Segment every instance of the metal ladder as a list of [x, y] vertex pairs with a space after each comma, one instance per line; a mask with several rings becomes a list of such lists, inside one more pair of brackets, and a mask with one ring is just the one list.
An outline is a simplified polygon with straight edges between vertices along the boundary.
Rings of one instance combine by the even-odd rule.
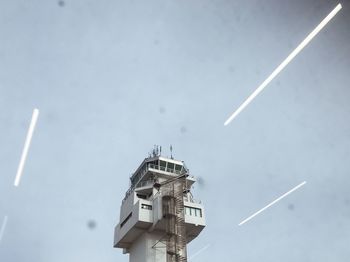
[[183, 199], [184, 185], [184, 179], [179, 179], [167, 185], [164, 189], [162, 193], [163, 211], [163, 215], [164, 219], [166, 219], [165, 223], [167, 239], [166, 243], [167, 257], [167, 262], [187, 262], [186, 237], [186, 232], [184, 214], [184, 203]]

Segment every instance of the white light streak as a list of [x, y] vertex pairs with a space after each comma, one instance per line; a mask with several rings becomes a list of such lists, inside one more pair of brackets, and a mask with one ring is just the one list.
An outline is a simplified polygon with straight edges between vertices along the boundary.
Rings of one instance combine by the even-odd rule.
[[5, 230], [7, 224], [8, 218], [8, 216], [5, 216], [0, 230], [0, 243], [1, 243]]
[[196, 252], [190, 257], [189, 256], [188, 260], [191, 260], [197, 256], [211, 246], [209, 245], [211, 244], [207, 244], [207, 245]]
[[281, 72], [298, 53], [317, 35], [323, 28], [338, 12], [343, 6], [339, 3], [322, 21], [293, 51], [271, 74], [241, 105], [238, 108], [225, 122], [224, 125], [226, 126], [245, 108], [263, 89]]
[[16, 177], [14, 182], [14, 186], [19, 186], [20, 181], [27, 156], [31, 141], [35, 127], [38, 118], [39, 112], [39, 110], [34, 108], [31, 121], [28, 131], [21, 157], [17, 172]]
[[257, 215], [265, 210], [285, 197], [302, 186], [306, 184], [306, 181], [303, 182], [292, 189], [275, 200], [263, 208], [258, 211], [241, 222], [240, 221], [239, 226], [243, 225], [245, 223], [253, 218]]

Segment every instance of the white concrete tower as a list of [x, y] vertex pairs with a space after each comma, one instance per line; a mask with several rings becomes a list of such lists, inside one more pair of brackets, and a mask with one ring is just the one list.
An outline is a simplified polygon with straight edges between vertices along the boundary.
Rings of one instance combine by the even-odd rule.
[[123, 249], [124, 254], [129, 253], [130, 258], [129, 262], [183, 262], [187, 261], [186, 244], [196, 238], [205, 226], [205, 219], [203, 206], [200, 202], [193, 199], [190, 189], [195, 181], [194, 177], [190, 176], [184, 162], [160, 156], [158, 146], [151, 156], [145, 159], [130, 178], [131, 185], [122, 202], [120, 213], [120, 223], [115, 227], [114, 240], [114, 247]]

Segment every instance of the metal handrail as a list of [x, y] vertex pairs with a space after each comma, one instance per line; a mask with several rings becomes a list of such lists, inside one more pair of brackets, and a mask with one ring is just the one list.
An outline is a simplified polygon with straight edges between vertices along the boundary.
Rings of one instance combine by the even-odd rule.
[[136, 188], [136, 186], [142, 178], [144, 175], [148, 170], [148, 163], [144, 168], [139, 171], [139, 174], [141, 174], [139, 179], [135, 184], [130, 187], [126, 193], [126, 194], [122, 202], [124, 202], [135, 188]]
[[201, 204], [201, 200], [197, 200], [192, 197], [185, 197], [185, 201], [188, 202], [192, 203]]
[[[128, 189], [124, 198], [122, 202], [124, 202], [134, 189], [140, 187], [138, 184], [143, 177], [145, 173], [150, 169], [148, 168], [156, 169], [162, 171], [168, 172], [170, 173], [181, 174], [181, 171], [164, 167], [164, 166], [155, 165], [150, 163], [148, 163], [138, 172], [140, 175], [140, 177], [138, 181]], [[188, 170], [185, 171], [188, 172]]]
[[138, 184], [139, 185], [134, 188], [138, 188], [146, 186], [150, 184], [153, 184], [154, 182], [154, 180], [153, 179], [149, 180], [143, 181]]

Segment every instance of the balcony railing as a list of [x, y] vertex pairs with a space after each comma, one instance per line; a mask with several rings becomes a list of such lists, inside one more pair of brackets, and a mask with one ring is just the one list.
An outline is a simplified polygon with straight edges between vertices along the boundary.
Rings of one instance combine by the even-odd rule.
[[151, 180], [143, 181], [139, 182], [137, 186], [135, 187], [137, 188], [144, 187], [149, 185], [153, 185], [154, 184], [154, 180], [152, 178]]
[[[146, 186], [142, 183], [145, 182], [151, 183], [148, 181], [144, 181], [140, 182], [140, 181], [150, 168], [158, 170], [176, 174], [180, 175], [182, 171], [180, 170], [173, 169], [164, 167], [164, 166], [155, 165], [153, 164], [147, 163], [142, 169], [138, 171], [138, 174], [133, 178], [137, 178], [137, 182], [133, 183], [126, 193], [125, 198], [124, 196], [123, 202], [124, 202], [134, 189], [137, 188], [144, 186]], [[184, 169], [183, 166], [182, 169]], [[185, 171], [188, 172], [188, 170]]]
[[184, 197], [184, 201], [186, 201], [192, 203], [201, 204], [201, 201], [199, 200], [194, 199], [191, 195], [190, 196], [186, 196]]

